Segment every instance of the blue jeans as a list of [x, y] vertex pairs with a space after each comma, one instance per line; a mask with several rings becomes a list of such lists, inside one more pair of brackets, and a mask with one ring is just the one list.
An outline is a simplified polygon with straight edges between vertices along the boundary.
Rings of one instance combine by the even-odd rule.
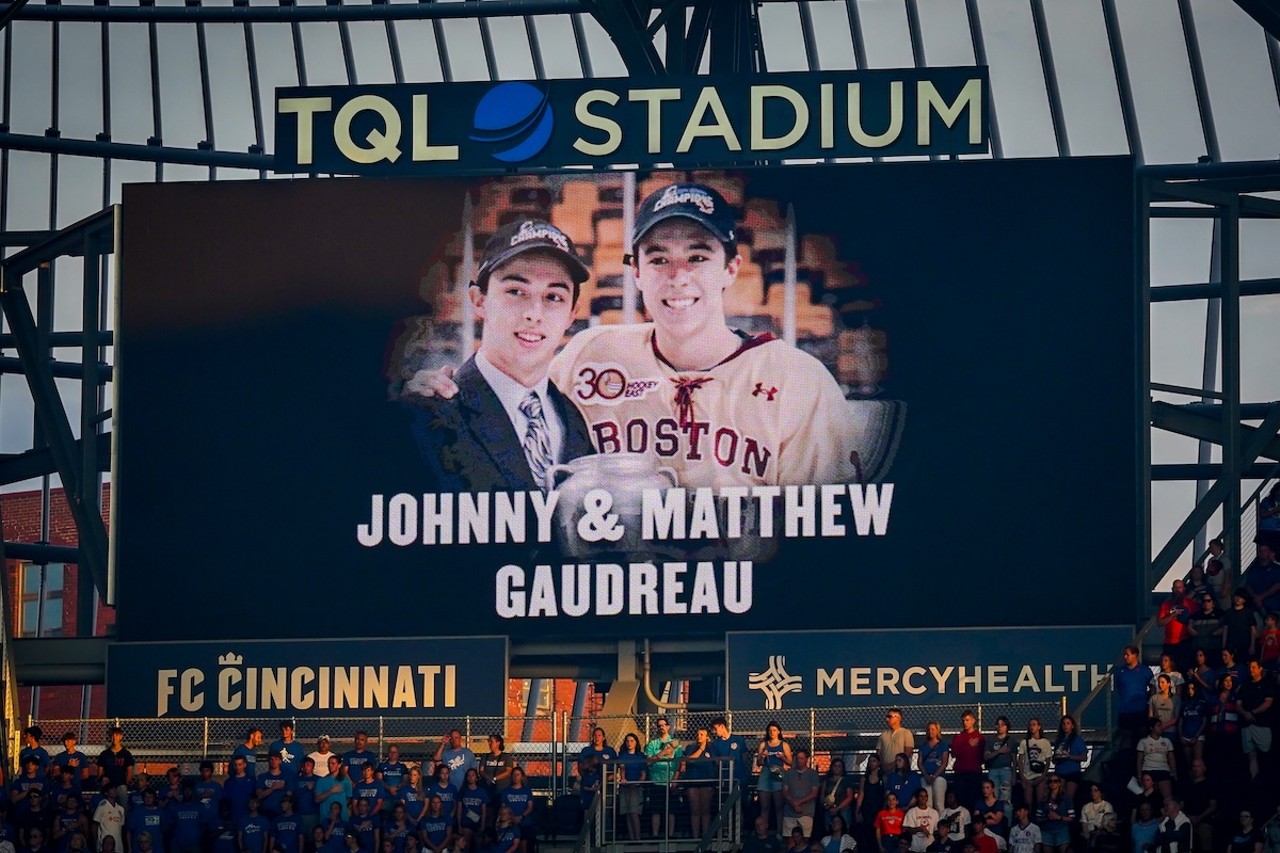
[[1012, 817], [1011, 795], [1013, 775], [1012, 767], [989, 769], [988, 776], [995, 785], [995, 791], [997, 798], [1004, 802], [1004, 809], [1006, 816], [1006, 821], [1011, 821]]

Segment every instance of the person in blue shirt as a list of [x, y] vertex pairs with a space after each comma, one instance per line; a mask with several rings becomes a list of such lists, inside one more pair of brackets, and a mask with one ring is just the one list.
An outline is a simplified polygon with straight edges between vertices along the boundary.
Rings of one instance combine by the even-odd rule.
[[219, 804], [222, 799], [223, 786], [213, 778], [213, 762], [206, 760], [199, 764], [199, 778], [195, 781], [193, 786], [196, 800], [201, 807], [207, 827], [216, 827], [219, 813]]
[[266, 853], [270, 829], [270, 821], [260, 813], [258, 799], [255, 795], [248, 800], [248, 811], [245, 817], [238, 822], [237, 827], [239, 834], [240, 848], [243, 853]]
[[260, 727], [252, 727], [246, 734], [245, 742], [235, 748], [231, 757], [231, 763], [234, 764], [235, 759], [244, 757], [248, 774], [252, 777], [256, 777], [256, 751], [261, 746], [263, 739], [263, 733]]
[[157, 805], [156, 792], [148, 787], [142, 792], [142, 806], [129, 810], [126, 822], [128, 830], [126, 837], [129, 853], [136, 853], [139, 849], [138, 838], [141, 833], [148, 833], [151, 837], [151, 847], [154, 853], [164, 853], [164, 839], [168, 826], [167, 816]]
[[62, 738], [64, 748], [63, 752], [53, 757], [52, 762], [54, 766], [59, 768], [70, 767], [77, 790], [83, 790], [84, 783], [90, 780], [92, 763], [86, 754], [77, 749], [77, 734], [72, 731], [67, 731]]
[[170, 846], [173, 853], [201, 853], [203, 835], [208, 822], [205, 809], [200, 801], [196, 798], [194, 784], [187, 783], [182, 786], [182, 799], [171, 806], [169, 815], [172, 828], [172, 833]]
[[[125, 806], [127, 811], [141, 807], [144, 802], [146, 791], [154, 791], [149, 775], [144, 772], [138, 772], [135, 777], [125, 799]], [[153, 843], [159, 845], [163, 841], [159, 839], [153, 839]]]
[[49, 794], [57, 808], [62, 808], [67, 798], [73, 796], [79, 798], [80, 791], [74, 780], [74, 770], [70, 767], [59, 768], [55, 765], [51, 767], [48, 782], [50, 787]]
[[899, 802], [907, 803], [913, 800], [916, 792], [924, 786], [922, 777], [911, 768], [906, 753], [899, 753], [895, 758], [894, 765], [885, 778], [885, 791], [895, 793]]
[[48, 780], [40, 771], [40, 760], [37, 755], [29, 754], [24, 757], [21, 762], [23, 773], [14, 779], [10, 786], [10, 802], [16, 806], [18, 811], [24, 810], [32, 792], [38, 792], [43, 794]]
[[511, 813], [519, 822], [522, 843], [527, 847], [531, 847], [535, 841], [534, 832], [534, 801], [532, 791], [526, 783], [526, 776], [523, 768], [515, 767], [511, 776], [511, 784], [501, 793], [501, 802], [508, 807]]
[[258, 776], [257, 783], [260, 809], [263, 815], [269, 819], [273, 819], [281, 813], [280, 802], [284, 794], [291, 792], [293, 788], [291, 781], [282, 768], [282, 760], [279, 752], [271, 751], [268, 756], [268, 770]]
[[409, 822], [403, 803], [397, 802], [390, 810], [390, 814], [382, 829], [382, 839], [385, 850], [387, 842], [391, 842], [391, 853], [403, 853], [406, 839], [416, 834], [417, 830], [413, 823]]
[[335, 802], [330, 805], [325, 821], [320, 826], [324, 833], [325, 842], [322, 853], [346, 853], [346, 843], [345, 838], [348, 824], [344, 815], [344, 809], [339, 803]]
[[1116, 694], [1116, 704], [1119, 728], [1130, 737], [1130, 745], [1135, 744], [1145, 733], [1146, 721], [1148, 717], [1148, 699], [1147, 686], [1151, 676], [1150, 668], [1140, 664], [1138, 647], [1130, 644], [1122, 651], [1123, 664], [1114, 669], [1112, 678]]
[[434, 756], [437, 765], [442, 764], [448, 766], [451, 772], [451, 778], [459, 783], [465, 776], [465, 770], [477, 766], [476, 758], [473, 752], [465, 744], [461, 730], [454, 728], [441, 741], [436, 750]]
[[247, 762], [244, 756], [237, 756], [232, 761], [232, 771], [223, 784], [223, 799], [230, 803], [230, 817], [238, 826], [239, 822], [249, 815], [249, 803], [255, 796], [257, 787], [256, 779], [247, 772]]
[[608, 744], [603, 728], [597, 727], [592, 730], [592, 741], [579, 753], [579, 772], [581, 773], [583, 761], [588, 758], [594, 758], [601, 764], [617, 759], [616, 751]]
[[641, 784], [647, 777], [648, 763], [638, 737], [629, 731], [624, 737], [617, 758], [618, 771], [622, 774], [622, 783], [618, 789], [618, 813], [625, 815], [630, 841], [640, 841], [640, 817], [643, 810], [643, 788]]
[[39, 725], [32, 725], [23, 730], [24, 745], [19, 754], [19, 765], [24, 767], [26, 759], [30, 756], [34, 756], [38, 761], [40, 775], [46, 774], [50, 763], [50, 756], [40, 743], [44, 733]]
[[56, 849], [62, 853], [67, 850], [73, 837], [77, 834], [85, 834], [88, 830], [88, 822], [82, 811], [80, 798], [75, 793], [64, 797], [61, 808], [56, 812], [56, 816], [53, 826], [52, 836]]
[[280, 737], [269, 745], [269, 752], [279, 753], [281, 758], [281, 770], [292, 781], [301, 771], [303, 759], [308, 755], [303, 745], [294, 739], [294, 723], [288, 719], [280, 722]]
[[[720, 773], [729, 775], [735, 784], [745, 787], [749, 775], [747, 764], [749, 752], [742, 736], [730, 734], [726, 717], [720, 716], [712, 720], [711, 726], [714, 737], [709, 750], [711, 758], [721, 761]], [[743, 810], [745, 814], [750, 810]]]
[[208, 834], [208, 848], [211, 853], [239, 853], [239, 835], [237, 827], [230, 814], [230, 803], [222, 800], [217, 807], [217, 817]]
[[329, 757], [329, 775], [316, 779], [314, 798], [322, 815], [330, 815], [332, 806], [337, 805], [340, 810], [341, 820], [346, 821], [348, 817], [348, 804], [353, 794], [353, 786], [339, 757], [335, 755]]
[[362, 779], [354, 784], [352, 797], [356, 801], [365, 801], [369, 805], [368, 814], [376, 818], [380, 813], [386, 799], [386, 791], [382, 784], [375, 779], [375, 765], [367, 763], [361, 766]]
[[472, 767], [466, 774], [463, 786], [458, 793], [459, 808], [458, 817], [458, 826], [462, 829], [478, 832], [488, 826], [488, 806], [490, 799], [488, 791], [479, 785], [479, 771]]
[[427, 802], [421, 771], [418, 766], [410, 768], [407, 780], [399, 789], [401, 801], [405, 807], [407, 817], [415, 826], [426, 810]]
[[354, 737], [354, 749], [347, 752], [343, 755], [343, 764], [347, 769], [348, 776], [353, 780], [357, 780], [361, 778], [363, 764], [371, 764], [376, 768], [378, 755], [366, 749], [368, 738], [367, 733], [362, 730], [357, 732]]
[[441, 800], [444, 813], [450, 820], [452, 826], [457, 824], [457, 787], [451, 783], [451, 772], [448, 765], [441, 763], [436, 768], [434, 783], [426, 789], [425, 794], [428, 798], [438, 796]]
[[1069, 801], [1074, 801], [1076, 790], [1082, 774], [1082, 763], [1088, 759], [1088, 746], [1079, 733], [1075, 719], [1069, 715], [1064, 715], [1061, 719], [1057, 736], [1053, 742], [1054, 772], [1063, 782], [1063, 792]]
[[280, 815], [272, 821], [270, 833], [270, 850], [274, 851], [278, 850], [282, 853], [302, 853], [304, 834], [302, 820], [294, 813], [295, 797], [292, 792], [283, 794], [280, 800]]
[[296, 796], [296, 812], [302, 823], [304, 838], [311, 838], [313, 832], [319, 821], [319, 807], [315, 797], [315, 789], [318, 778], [314, 773], [314, 760], [309, 756], [303, 759], [301, 772], [294, 781], [294, 792]]
[[[519, 822], [509, 806], [505, 802], [499, 808], [495, 830], [495, 844], [491, 849], [492, 853], [519, 853], [522, 841], [522, 830]], [[597, 760], [592, 758], [593, 764]]]
[[353, 836], [358, 839], [358, 846], [361, 853], [376, 853], [380, 848], [380, 829], [378, 820], [369, 813], [369, 801], [357, 798], [353, 800], [354, 814], [347, 827], [348, 847], [350, 847], [350, 840]]
[[420, 836], [424, 850], [434, 853], [440, 853], [452, 845], [454, 822], [451, 815], [446, 812], [441, 798], [437, 794], [430, 797], [427, 811], [420, 822]]
[[398, 745], [391, 745], [388, 749], [388, 758], [379, 764], [376, 769], [375, 777], [384, 787], [387, 798], [392, 802], [399, 799], [399, 791], [408, 773], [408, 767], [400, 761]]

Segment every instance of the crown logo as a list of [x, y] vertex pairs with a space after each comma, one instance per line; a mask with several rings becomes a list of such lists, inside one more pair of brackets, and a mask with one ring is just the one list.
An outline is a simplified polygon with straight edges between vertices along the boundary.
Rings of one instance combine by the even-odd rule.
[[218, 665], [223, 666], [239, 666], [243, 664], [243, 656], [229, 652], [218, 657]]

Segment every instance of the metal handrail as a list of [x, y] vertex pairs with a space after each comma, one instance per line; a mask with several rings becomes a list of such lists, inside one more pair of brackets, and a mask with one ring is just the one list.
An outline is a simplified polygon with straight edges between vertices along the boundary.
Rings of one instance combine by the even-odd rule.
[[[1074, 710], [1074, 716], [1078, 721], [1096, 698], [1111, 687], [1114, 672], [1121, 659], [1117, 659], [1099, 681]], [[1269, 476], [1261, 481], [1255, 490], [1242, 504], [1238, 514], [1238, 518], [1244, 518], [1247, 512], [1259, 502], [1260, 496], [1276, 479], [1280, 472], [1280, 462], [1269, 471]], [[1145, 639], [1158, 624], [1158, 610], [1144, 624], [1136, 633], [1134, 642], [1139, 648], [1140, 656]], [[1209, 554], [1207, 550], [1197, 556], [1193, 563], [1201, 563]], [[1244, 572], [1243, 564], [1238, 570], [1236, 580], [1238, 583]], [[1246, 563], [1242, 550], [1241, 563]], [[1252, 514], [1256, 515], [1256, 508]]]
[[21, 750], [21, 733], [24, 727], [21, 717], [14, 662], [10, 615], [15, 612], [11, 605], [8, 584], [3, 584], [3, 590], [0, 594], [3, 610], [0, 620], [0, 642], [3, 646], [0, 650], [0, 678], [4, 682], [3, 707], [3, 718], [0, 722], [0, 769], [7, 769], [10, 776], [16, 776], [18, 770], [16, 762]]
[[729, 795], [724, 801], [720, 809], [714, 817], [700, 839], [696, 848], [696, 853], [706, 853], [712, 849], [712, 845], [716, 842], [725, 823], [726, 815], [733, 819], [743, 794], [743, 786], [739, 784], [734, 784]]
[[584, 813], [584, 819], [573, 848], [573, 853], [588, 853], [591, 848], [591, 840], [594, 834], [594, 830], [600, 814], [602, 796], [597, 796], [592, 798], [591, 804]]

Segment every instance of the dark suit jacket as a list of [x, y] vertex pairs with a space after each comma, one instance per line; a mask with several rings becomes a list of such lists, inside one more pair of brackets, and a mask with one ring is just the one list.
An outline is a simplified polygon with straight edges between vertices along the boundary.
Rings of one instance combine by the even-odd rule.
[[[497, 396], [481, 374], [473, 357], [461, 366], [453, 378], [460, 392], [449, 400], [433, 399], [421, 401], [421, 405], [403, 404], [412, 410], [411, 430], [420, 454], [432, 477], [433, 490], [439, 492], [534, 490], [542, 486], [534, 482], [519, 436]], [[549, 382], [548, 396], [565, 427], [562, 461], [594, 453], [586, 423], [577, 408]]]

